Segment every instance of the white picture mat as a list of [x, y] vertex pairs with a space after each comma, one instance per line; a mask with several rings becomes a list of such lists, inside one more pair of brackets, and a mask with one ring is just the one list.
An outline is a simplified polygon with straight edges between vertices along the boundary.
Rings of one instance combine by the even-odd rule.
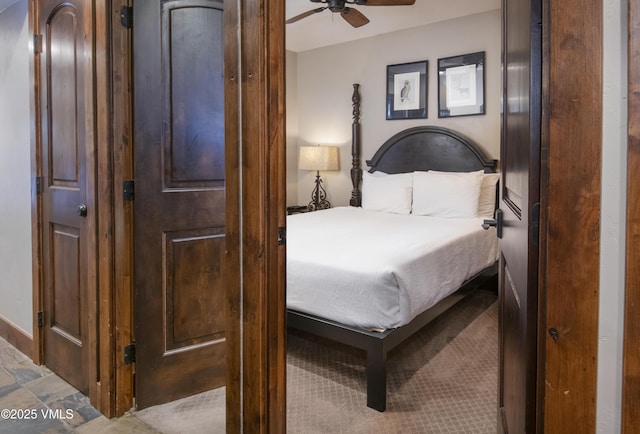
[[420, 72], [416, 71], [417, 72], [400, 73], [394, 75], [394, 104], [393, 109], [394, 111], [405, 110], [415, 110], [420, 108]]
[[476, 64], [447, 68], [446, 71], [446, 101], [447, 107], [456, 107], [476, 105]]

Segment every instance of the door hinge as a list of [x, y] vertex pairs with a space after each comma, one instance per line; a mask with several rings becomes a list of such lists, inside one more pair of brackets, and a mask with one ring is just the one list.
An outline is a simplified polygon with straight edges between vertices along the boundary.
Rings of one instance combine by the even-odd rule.
[[126, 201], [133, 201], [134, 199], [134, 195], [135, 189], [134, 180], [126, 180], [124, 181], [123, 182], [123, 200]]
[[286, 243], [286, 227], [279, 227], [278, 230], [278, 239], [277, 244], [280, 245], [285, 245]]
[[534, 204], [532, 208], [531, 227], [531, 231], [532, 241], [535, 245], [539, 245], [539, 231], [540, 209], [540, 202]]
[[130, 364], [135, 362], [136, 360], [136, 351], [135, 342], [132, 342], [132, 343], [124, 348], [124, 364]]
[[37, 326], [38, 328], [42, 328], [44, 325], [43, 313], [44, 312], [41, 311], [37, 312]]
[[33, 46], [34, 54], [38, 54], [42, 52], [42, 35], [37, 34], [33, 34]]
[[41, 194], [42, 192], [42, 176], [36, 176], [35, 179], [35, 186], [36, 194]]
[[131, 29], [133, 24], [133, 7], [124, 5], [120, 7], [120, 22], [122, 26], [128, 29]]

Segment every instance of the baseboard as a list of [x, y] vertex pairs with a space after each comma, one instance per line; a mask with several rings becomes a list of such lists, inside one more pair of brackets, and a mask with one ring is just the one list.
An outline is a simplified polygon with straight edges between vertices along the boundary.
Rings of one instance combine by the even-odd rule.
[[32, 355], [33, 353], [33, 339], [22, 330], [0, 315], [0, 337], [4, 338], [9, 343], [31, 359], [33, 359]]

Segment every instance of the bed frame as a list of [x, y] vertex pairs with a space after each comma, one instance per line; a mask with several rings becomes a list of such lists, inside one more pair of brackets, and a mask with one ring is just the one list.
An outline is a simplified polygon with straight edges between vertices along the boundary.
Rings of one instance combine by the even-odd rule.
[[[287, 326], [364, 350], [367, 355], [366, 375], [367, 391], [367, 406], [381, 412], [386, 410], [387, 354], [391, 350], [460, 301], [477, 288], [496, 276], [498, 263], [494, 264], [467, 281], [458, 290], [418, 316], [407, 325], [382, 332], [372, 332], [349, 326], [309, 314], [291, 310], [287, 311]], [[483, 169], [486, 173], [495, 172], [497, 161], [486, 158], [483, 152], [473, 141], [459, 133], [445, 128], [430, 126], [420, 126], [405, 130], [395, 135], [385, 142], [367, 162], [369, 172], [382, 171], [386, 173], [400, 173], [431, 170], [446, 171], [474, 171]], [[350, 206], [361, 206], [361, 189], [362, 171], [360, 167], [360, 106], [359, 85], [354, 83], [353, 103], [352, 146], [352, 163], [351, 176], [353, 187]]]

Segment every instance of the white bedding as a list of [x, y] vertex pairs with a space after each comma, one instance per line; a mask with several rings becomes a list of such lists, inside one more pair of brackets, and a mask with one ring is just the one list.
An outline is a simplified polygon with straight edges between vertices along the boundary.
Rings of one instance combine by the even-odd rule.
[[446, 218], [396, 214], [372, 211], [354, 207], [339, 207], [326, 210], [287, 216], [287, 308], [313, 314], [345, 324], [368, 329], [383, 329], [394, 328], [407, 324], [416, 316], [459, 288], [463, 282], [496, 261], [498, 250], [495, 228], [481, 229], [482, 218]]

